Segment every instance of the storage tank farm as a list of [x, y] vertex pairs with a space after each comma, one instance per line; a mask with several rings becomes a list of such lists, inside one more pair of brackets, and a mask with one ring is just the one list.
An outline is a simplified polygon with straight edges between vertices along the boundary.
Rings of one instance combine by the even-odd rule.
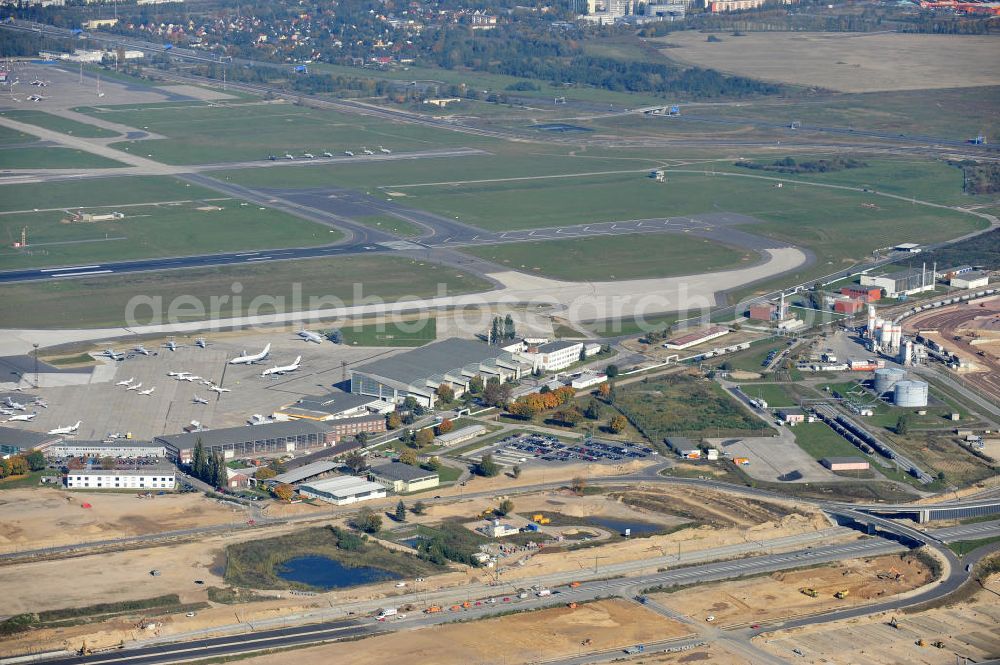
[[881, 396], [893, 390], [895, 385], [899, 382], [905, 379], [906, 373], [904, 370], [897, 368], [883, 368], [875, 370], [874, 383], [874, 387], [877, 394]]
[[928, 403], [928, 385], [925, 381], [909, 380], [903, 380], [895, 383], [893, 401], [897, 406], [904, 407], [926, 407]]

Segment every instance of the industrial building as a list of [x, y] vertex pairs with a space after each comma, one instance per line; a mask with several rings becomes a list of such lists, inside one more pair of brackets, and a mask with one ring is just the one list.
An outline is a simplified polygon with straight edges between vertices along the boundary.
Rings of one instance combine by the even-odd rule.
[[43, 451], [47, 457], [54, 458], [80, 457], [89, 458], [99, 458], [110, 457], [117, 458], [166, 457], [166, 450], [164, 444], [124, 439], [118, 439], [110, 441], [86, 441], [64, 440], [46, 447]]
[[351, 393], [371, 396], [394, 403], [402, 403], [406, 397], [412, 397], [424, 407], [433, 407], [436, 402], [436, 389], [442, 385], [448, 385], [458, 397], [465, 393], [472, 378], [478, 376], [485, 380], [496, 378], [502, 382], [520, 379], [526, 367], [511, 352], [476, 341], [450, 338], [363, 365], [351, 371]]
[[199, 439], [207, 454], [219, 454], [228, 459], [266, 454], [284, 453], [334, 445], [338, 438], [328, 424], [305, 421], [278, 422], [253, 426], [206, 430], [180, 434], [158, 436], [153, 442], [165, 446], [167, 458], [185, 464], [190, 463], [194, 449]]
[[779, 411], [779, 416], [782, 422], [784, 423], [793, 425], [805, 422], [805, 412], [799, 408], [789, 408], [781, 408]]
[[395, 405], [373, 396], [339, 392], [315, 397], [304, 397], [275, 411], [272, 416], [276, 421], [298, 420], [327, 421], [353, 417], [370, 415], [374, 413], [385, 414], [394, 410]]
[[956, 288], [965, 289], [973, 289], [988, 286], [989, 282], [989, 273], [982, 271], [970, 271], [965, 273], [951, 277], [949, 281], [949, 285]]
[[432, 471], [428, 471], [424, 469], [399, 462], [390, 463], [373, 467], [369, 470], [369, 480], [397, 493], [406, 493], [435, 488], [439, 485], [439, 473]]
[[819, 460], [821, 464], [832, 471], [866, 470], [870, 468], [869, 462], [859, 457], [829, 457]]
[[305, 481], [317, 480], [329, 476], [338, 468], [338, 464], [327, 460], [322, 460], [313, 462], [277, 475], [267, 481], [268, 484], [293, 484]]
[[683, 350], [723, 336], [730, 333], [729, 328], [718, 326], [713, 326], [706, 329], [690, 333], [673, 338], [664, 343], [663, 347], [669, 349]]
[[849, 298], [867, 303], [875, 302], [881, 299], [882, 295], [882, 290], [878, 287], [871, 287], [856, 285], [841, 287], [840, 293]]
[[587, 370], [572, 378], [570, 385], [574, 390], [583, 390], [607, 382], [608, 378], [606, 374]]
[[534, 346], [529, 346], [519, 354], [531, 363], [533, 371], [541, 371], [552, 372], [561, 370], [579, 361], [584, 347], [583, 343], [564, 340], [557, 340]]
[[865, 304], [862, 300], [847, 298], [834, 300], [834, 311], [838, 313], [852, 315], [864, 310]]
[[362, 501], [387, 497], [387, 492], [383, 486], [354, 476], [338, 476], [303, 484], [296, 489], [300, 495], [311, 498], [315, 498], [336, 505], [348, 505]]
[[44, 450], [48, 447], [62, 440], [60, 436], [0, 426], [0, 456], [15, 455], [35, 449]]
[[925, 265], [923, 267], [876, 275], [861, 275], [859, 283], [863, 286], [878, 287], [884, 291], [888, 298], [897, 298], [901, 296], [906, 296], [934, 289], [936, 280], [936, 269], [927, 270]]
[[175, 486], [175, 477], [176, 469], [167, 463], [135, 469], [93, 469], [69, 470], [66, 479], [66, 486], [70, 489], [134, 489], [157, 490], [173, 490]]
[[456, 445], [487, 433], [486, 427], [482, 425], [471, 425], [439, 435], [435, 439], [436, 444], [446, 447]]

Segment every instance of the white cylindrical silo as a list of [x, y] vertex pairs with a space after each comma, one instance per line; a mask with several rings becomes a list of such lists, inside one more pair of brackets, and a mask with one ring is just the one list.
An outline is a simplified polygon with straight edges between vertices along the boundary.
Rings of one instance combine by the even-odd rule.
[[893, 401], [897, 406], [906, 407], [923, 407], [927, 406], [928, 400], [928, 384], [922, 381], [904, 380], [896, 383], [894, 387], [894, 396]]
[[904, 370], [897, 368], [882, 368], [875, 370], [874, 377], [874, 388], [877, 394], [881, 395], [892, 390], [897, 383], [905, 379], [906, 373]]

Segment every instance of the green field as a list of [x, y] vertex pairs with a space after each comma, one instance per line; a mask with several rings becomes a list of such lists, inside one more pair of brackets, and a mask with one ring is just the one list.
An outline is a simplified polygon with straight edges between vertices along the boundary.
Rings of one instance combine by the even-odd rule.
[[730, 248], [708, 240], [679, 234], [656, 233], [524, 243], [493, 245], [462, 249], [467, 253], [521, 270], [561, 280], [576, 281], [619, 280], [683, 275], [736, 267], [753, 262], [757, 258], [754, 253]]
[[869, 458], [835, 432], [826, 424], [821, 422], [796, 424], [791, 430], [795, 436], [796, 443], [808, 454], [818, 460], [827, 457], [856, 457], [866, 459]]
[[[340, 232], [284, 213], [229, 199], [220, 200], [216, 197], [203, 201], [117, 208], [88, 208], [85, 212], [98, 213], [122, 212], [124, 219], [90, 223], [62, 223], [71, 216], [60, 210], [0, 215], [0, 268], [9, 269], [168, 256], [179, 256], [227, 251], [309, 246], [328, 244], [342, 237]], [[10, 246], [24, 227], [28, 228], [30, 248], [26, 253]]]
[[27, 134], [21, 132], [4, 126], [0, 126], [0, 145], [14, 144], [29, 143], [38, 141], [37, 137]]
[[90, 107], [79, 110], [94, 116], [157, 133], [169, 138], [156, 140], [129, 141], [113, 144], [115, 148], [138, 153], [168, 164], [195, 164], [242, 160], [264, 160], [270, 154], [281, 156], [287, 152], [297, 156], [307, 151], [316, 154], [327, 151], [339, 154], [348, 149], [359, 151], [363, 145], [375, 149], [382, 144], [393, 150], [412, 150], [481, 143], [476, 137], [420, 126], [308, 108], [285, 103], [211, 105], [189, 105], [180, 113], [176, 108], [154, 105], [142, 108]]
[[62, 210], [98, 206], [114, 207], [123, 205], [195, 200], [219, 197], [218, 193], [169, 177], [140, 176], [136, 177], [113, 177], [80, 181], [65, 181], [49, 183], [34, 183], [5, 186], [0, 197], [0, 212], [13, 211], [30, 211], [48, 209]]
[[34, 125], [54, 131], [85, 138], [113, 138], [119, 136], [118, 132], [80, 122], [41, 111], [31, 110], [15, 110], [2, 112], [0, 116], [5, 116], [17, 121]]
[[69, 148], [51, 147], [21, 147], [17, 148], [0, 149], [0, 169], [29, 169], [116, 168], [125, 166], [125, 164], [88, 152]]
[[345, 326], [341, 328], [342, 338], [342, 343], [346, 345], [381, 347], [417, 347], [436, 340], [436, 318], [430, 317], [423, 321], [391, 321]]
[[948, 547], [954, 551], [957, 555], [961, 557], [981, 547], [1000, 541], [1000, 536], [995, 536], [982, 539], [959, 541], [948, 543]]
[[742, 386], [743, 392], [753, 398], [762, 399], [767, 403], [769, 408], [775, 408], [796, 406], [797, 402], [794, 399], [783, 386], [775, 384], [768, 384], [755, 383]]
[[[487, 290], [491, 286], [488, 282], [456, 270], [393, 256], [372, 256], [265, 263], [244, 266], [129, 275], [125, 280], [121, 276], [13, 284], [4, 287], [5, 306], [0, 313], [0, 328], [55, 328], [120, 326], [126, 324], [125, 313], [130, 299], [139, 296], [162, 299], [162, 316], [158, 321], [212, 319], [211, 297], [233, 297], [236, 283], [242, 288], [240, 306], [235, 309], [232, 300], [223, 301], [218, 309], [218, 319], [247, 313], [265, 315], [275, 312], [275, 301], [283, 311], [319, 309], [353, 303], [356, 297], [379, 297], [391, 302], [403, 297], [430, 297], [438, 294], [440, 285], [444, 285], [449, 295]], [[137, 324], [158, 322], [148, 306], [135, 309]], [[173, 302], [176, 316], [169, 316], [169, 307]], [[187, 301], [176, 300], [183, 295]]]
[[390, 215], [372, 215], [352, 218], [357, 222], [376, 229], [388, 232], [401, 237], [412, 237], [422, 235], [425, 231], [423, 228], [407, 221]]

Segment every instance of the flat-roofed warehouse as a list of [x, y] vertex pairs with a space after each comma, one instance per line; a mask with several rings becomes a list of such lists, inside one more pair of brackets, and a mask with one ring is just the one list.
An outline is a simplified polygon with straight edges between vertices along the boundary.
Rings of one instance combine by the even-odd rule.
[[884, 290], [887, 297], [894, 298], [904, 295], [911, 295], [921, 292], [934, 289], [937, 276], [935, 269], [923, 267], [909, 269], [896, 272], [877, 274], [879, 275], [863, 274], [860, 278], [860, 285], [865, 286], [878, 287]]
[[162, 444], [166, 449], [168, 458], [189, 464], [196, 444], [200, 439], [206, 453], [222, 454], [225, 459], [262, 454], [284, 453], [315, 448], [327, 447], [334, 444], [339, 437], [328, 424], [308, 421], [291, 421], [250, 426], [198, 431], [180, 434], [159, 436], [154, 439], [154, 443]]
[[374, 396], [391, 402], [400, 403], [407, 397], [412, 397], [425, 407], [433, 407], [436, 400], [435, 390], [442, 384], [450, 386], [457, 397], [467, 391], [470, 380], [477, 375], [486, 380], [495, 377], [502, 382], [520, 379], [526, 365], [501, 348], [476, 341], [450, 338], [383, 359], [363, 365], [351, 371], [351, 393]]
[[373, 467], [369, 471], [369, 479], [397, 493], [407, 493], [437, 487], [440, 481], [438, 473], [399, 462], [393, 462]]
[[351, 393], [330, 393], [326, 395], [311, 397], [304, 397], [291, 404], [284, 406], [272, 414], [276, 420], [301, 420], [324, 421], [383, 413], [388, 413], [394, 410], [394, 406], [374, 396]]
[[303, 496], [315, 498], [337, 505], [346, 505], [366, 500], [387, 497], [387, 490], [381, 485], [353, 476], [337, 476], [303, 484], [297, 488], [298, 493]]

